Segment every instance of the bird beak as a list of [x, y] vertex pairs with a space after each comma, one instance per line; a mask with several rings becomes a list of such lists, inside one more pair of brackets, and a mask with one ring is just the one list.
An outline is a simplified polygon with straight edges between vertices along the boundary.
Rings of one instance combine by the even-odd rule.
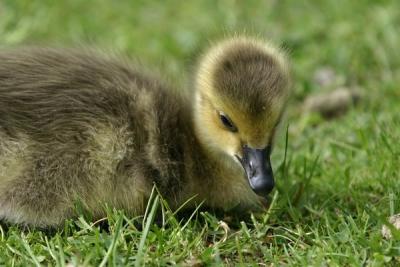
[[266, 197], [272, 190], [274, 186], [274, 179], [272, 170], [270, 162], [270, 155], [271, 151], [270, 146], [263, 149], [254, 149], [244, 145], [243, 150], [243, 158], [237, 157], [245, 171], [249, 182], [250, 186], [255, 193], [261, 196]]

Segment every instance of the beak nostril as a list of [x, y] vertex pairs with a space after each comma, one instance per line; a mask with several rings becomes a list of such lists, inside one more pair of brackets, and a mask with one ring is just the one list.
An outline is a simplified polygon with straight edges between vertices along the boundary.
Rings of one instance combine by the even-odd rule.
[[250, 161], [249, 163], [250, 177], [251, 177], [255, 176], [257, 171], [255, 167], [254, 169], [254, 165], [253, 161]]

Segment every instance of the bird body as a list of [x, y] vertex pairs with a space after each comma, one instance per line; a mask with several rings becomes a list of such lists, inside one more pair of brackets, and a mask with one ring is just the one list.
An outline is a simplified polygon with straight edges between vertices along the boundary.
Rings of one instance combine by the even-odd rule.
[[[256, 115], [253, 122], [256, 126], [253, 133], [250, 126], [239, 128], [240, 138], [250, 147], [256, 146], [259, 151], [272, 140], [273, 130], [283, 109], [287, 96], [287, 74], [281, 54], [268, 48], [260, 48], [262, 42], [244, 38], [233, 38], [218, 47], [220, 55], [211, 49], [200, 62], [195, 89], [191, 94], [183, 94], [171, 89], [167, 84], [137, 66], [92, 52], [63, 49], [29, 48], [0, 52], [0, 218], [6, 221], [43, 227], [60, 225], [65, 219], [76, 216], [76, 203], [92, 213], [96, 219], [105, 216], [104, 203], [132, 215], [143, 214], [154, 184], [172, 207], [177, 208], [190, 198], [195, 197], [195, 201], [204, 201], [210, 207], [229, 209], [235, 207], [251, 208], [259, 206], [261, 198], [245, 177], [245, 161], [252, 165], [251, 158], [247, 160], [240, 146], [230, 134], [235, 134], [224, 127], [220, 112], [221, 108], [232, 111], [232, 118], [238, 120], [247, 118], [243, 111], [249, 104], [238, 102], [239, 96], [225, 88], [226, 92], [216, 93], [212, 90], [219, 78], [230, 79], [228, 75], [238, 75], [234, 55], [235, 51], [256, 50], [256, 57], [250, 53], [241, 64], [252, 66], [257, 75], [272, 76], [274, 89], [266, 88], [265, 80], [251, 77], [253, 86], [260, 86], [253, 92], [258, 94], [260, 90], [266, 90], [271, 95], [263, 100], [260, 94], [257, 99], [263, 101], [269, 119], [262, 115], [263, 105], [257, 102], [249, 114]], [[232, 79], [231, 84], [222, 83], [218, 87], [243, 85], [244, 81]], [[226, 55], [224, 49], [230, 50], [232, 63], [221, 63]], [[251, 101], [252, 93], [247, 92], [243, 101]], [[214, 65], [225, 64], [227, 74]], [[258, 63], [272, 68], [256, 68]], [[264, 61], [269, 56], [272, 62]], [[280, 99], [277, 104], [272, 99]], [[206, 75], [218, 75], [211, 78]]]

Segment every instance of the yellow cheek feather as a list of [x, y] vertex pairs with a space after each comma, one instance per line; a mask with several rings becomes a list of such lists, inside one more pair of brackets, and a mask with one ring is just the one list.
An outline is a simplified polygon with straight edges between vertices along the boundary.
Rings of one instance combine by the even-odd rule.
[[222, 123], [219, 116], [217, 111], [207, 98], [202, 97], [197, 103], [196, 121], [198, 122], [196, 125], [196, 130], [202, 138], [204, 143], [209, 147], [218, 151], [223, 152], [229, 155], [233, 156], [241, 152], [241, 145], [240, 136], [236, 133], [230, 132]]
[[[265, 109], [265, 113], [256, 118], [244, 115], [245, 113], [238, 109], [237, 106], [232, 105], [228, 102], [224, 103], [225, 104], [220, 103], [215, 100], [224, 112], [229, 115], [231, 119], [237, 127], [239, 131], [234, 135], [238, 141], [238, 146], [241, 151], [241, 145], [247, 145], [253, 148], [264, 148], [269, 144], [274, 133], [274, 129], [281, 116], [281, 112], [283, 108], [282, 101], [277, 101], [272, 103], [269, 107]], [[223, 127], [220, 122], [219, 123], [220, 127]]]
[[[231, 105], [222, 102], [211, 94], [211, 91], [207, 91], [208, 94], [198, 95], [196, 103], [197, 107], [196, 118], [197, 123], [196, 127], [205, 144], [214, 150], [220, 151], [232, 156], [242, 154], [242, 146], [247, 145], [253, 148], [264, 148], [268, 146], [274, 133], [275, 126], [279, 119], [283, 107], [280, 101], [273, 102], [260, 117], [256, 118], [245, 117], [243, 112]], [[224, 126], [217, 111], [222, 111], [227, 114], [238, 128], [238, 132], [232, 132]]]

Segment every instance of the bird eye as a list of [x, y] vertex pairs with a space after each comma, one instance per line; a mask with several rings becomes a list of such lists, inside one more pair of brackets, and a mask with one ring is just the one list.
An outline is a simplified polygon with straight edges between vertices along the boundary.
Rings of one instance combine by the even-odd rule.
[[237, 127], [236, 127], [228, 116], [222, 112], [219, 112], [219, 116], [222, 123], [226, 128], [232, 132], [237, 132]]

